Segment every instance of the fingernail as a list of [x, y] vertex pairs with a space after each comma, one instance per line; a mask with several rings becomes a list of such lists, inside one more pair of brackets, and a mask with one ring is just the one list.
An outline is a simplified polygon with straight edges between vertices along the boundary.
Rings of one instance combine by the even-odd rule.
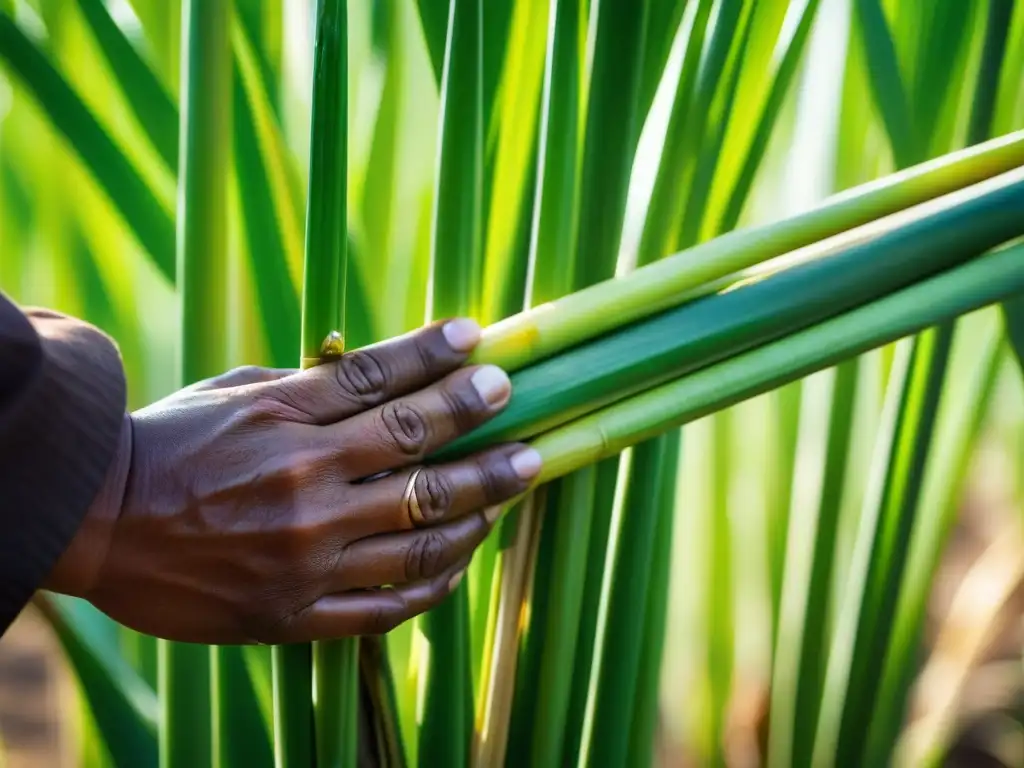
[[488, 524], [492, 525], [500, 518], [502, 511], [502, 507], [499, 505], [497, 506], [490, 507], [484, 510], [484, 516]]
[[454, 591], [462, 580], [464, 576], [465, 571], [464, 568], [450, 578], [448, 585], [449, 592]]
[[474, 348], [480, 339], [481, 329], [477, 322], [467, 318], [460, 318], [447, 322], [442, 329], [443, 334], [451, 349], [458, 352], [467, 352]]
[[473, 375], [471, 381], [478, 394], [488, 406], [495, 407], [501, 405], [508, 399], [511, 388], [510, 380], [505, 372], [496, 366], [490, 365], [481, 366]]
[[533, 448], [526, 448], [512, 455], [510, 462], [513, 469], [519, 478], [525, 480], [531, 479], [539, 473], [542, 465], [542, 459], [539, 453]]

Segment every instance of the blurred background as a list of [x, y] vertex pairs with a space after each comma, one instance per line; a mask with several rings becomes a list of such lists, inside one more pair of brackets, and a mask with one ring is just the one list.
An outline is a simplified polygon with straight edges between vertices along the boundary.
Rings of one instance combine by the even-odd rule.
[[[838, 375], [833, 369], [687, 426], [678, 490], [657, 755], [662, 766], [710, 765], [709, 720], [721, 714], [722, 749], [729, 766], [761, 765], [769, 726], [776, 602], [769, 539], [790, 556], [800, 556], [801, 518], [820, 503]], [[959, 321], [911, 547], [926, 607], [921, 646], [912, 656], [912, 687], [899, 745], [902, 764], [913, 765], [921, 751], [941, 743], [944, 766], [1024, 766], [1024, 392], [1020, 367], [1005, 341], [998, 307]], [[132, 408], [173, 392], [178, 319], [173, 288], [143, 251], [91, 174], [19, 80], [0, 66], [0, 288], [20, 302], [55, 308], [92, 321], [118, 338], [128, 373]], [[350, 219], [358, 273], [371, 300], [375, 335], [388, 337], [415, 326], [423, 319], [439, 98], [426, 42], [413, 0], [350, 0]], [[779, 110], [740, 225], [771, 221], [806, 210], [834, 193], [882, 176], [897, 168], [869, 82], [869, 58], [858, 42], [852, 0], [821, 0], [795, 75]], [[912, 106], [932, 131], [921, 160], [965, 145], [990, 6], [980, 0], [886, 0], [885, 8]], [[0, 766], [78, 765], [89, 728], [74, 681], [46, 623], [30, 608], [0, 643]], [[119, 87], [76, 0], [3, 0], [0, 7], [36, 40], [150, 184], [161, 206], [174, 211], [175, 181]], [[280, 120], [283, 164], [272, 170], [291, 204], [304, 196], [308, 147], [313, 4], [308, 0], [239, 1], [240, 12], [257, 9], [259, 54], [250, 65], [270, 68], [269, 110]], [[844, 477], [834, 492], [838, 518], [832, 588], [838, 597], [854, 554], [860, 510], [867, 486], [895, 346], [867, 354], [856, 363]], [[685, 48], [685, 11], [633, 161], [619, 265], [628, 270], [636, 255], [659, 163]], [[106, 0], [109, 15], [146, 56], [169, 94], [179, 83], [180, 7], [178, 0]], [[268, 359], [273, 342], [258, 318], [237, 192], [231, 214], [231, 291], [227, 301], [230, 366]], [[997, 87], [991, 136], [1024, 129], [1024, 2], [1010, 3], [1008, 43]], [[768, 90], [765, 66], [751, 65], [726, 123], [724, 165], [745, 151]], [[301, 201], [282, 235], [290, 280], [298, 286], [301, 251]], [[763, 3], [764, 22], [777, 25], [758, 61], [771, 64], [771, 41], [787, 35], [786, 3]], [[709, 196], [720, 208], [729, 185], [717, 178]]]

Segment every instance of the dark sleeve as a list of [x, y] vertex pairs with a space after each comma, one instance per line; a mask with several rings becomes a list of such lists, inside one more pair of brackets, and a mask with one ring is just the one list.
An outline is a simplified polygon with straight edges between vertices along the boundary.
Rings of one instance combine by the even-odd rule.
[[71, 541], [88, 508], [100, 488], [117, 447], [126, 401], [124, 374], [117, 349], [110, 339], [93, 327], [50, 311], [22, 311], [0, 292], [0, 632], [1, 636], [46, 578]]

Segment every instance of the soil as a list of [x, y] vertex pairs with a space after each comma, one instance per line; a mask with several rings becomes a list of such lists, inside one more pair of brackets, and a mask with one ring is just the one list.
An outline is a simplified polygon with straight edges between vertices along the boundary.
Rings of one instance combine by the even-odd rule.
[[33, 609], [28, 608], [0, 641], [0, 740], [7, 755], [0, 754], [0, 765], [4, 768], [60, 768], [73, 766], [67, 748], [72, 724], [60, 721], [58, 713], [70, 711], [70, 681], [63, 665], [59, 650], [49, 630]]

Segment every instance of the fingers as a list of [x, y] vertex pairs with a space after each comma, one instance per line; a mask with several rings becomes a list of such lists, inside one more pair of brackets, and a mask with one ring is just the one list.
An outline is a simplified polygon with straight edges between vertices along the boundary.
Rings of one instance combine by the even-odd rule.
[[490, 419], [502, 409], [511, 395], [511, 385], [508, 376], [496, 366], [486, 365], [458, 370], [441, 381], [415, 393], [386, 403], [372, 410], [365, 411], [332, 428], [328, 435], [336, 449], [340, 465], [351, 480], [369, 477], [382, 472], [409, 466]]
[[296, 410], [310, 422], [318, 424], [330, 424], [347, 418], [399, 396], [421, 389], [462, 365], [480, 338], [480, 328], [473, 320], [457, 319], [445, 323], [440, 322], [406, 335], [344, 354], [336, 361], [323, 364], [270, 385], [266, 393]]
[[447, 464], [419, 467], [356, 486], [361, 494], [360, 502], [346, 518], [345, 524], [368, 535], [436, 525], [508, 501], [527, 490], [531, 481], [541, 470], [541, 457], [534, 449], [518, 444], [504, 446]]
[[289, 643], [363, 635], [376, 635], [388, 632], [404, 622], [438, 605], [457, 587], [469, 560], [464, 559], [431, 579], [392, 588], [377, 590], [364, 590], [324, 596], [288, 621], [272, 642]]
[[491, 507], [483, 513], [472, 514], [434, 528], [373, 536], [356, 542], [345, 549], [336, 572], [337, 580], [328, 587], [332, 593], [390, 585], [397, 585], [432, 579], [471, 555], [490, 532], [501, 511], [501, 507]]

